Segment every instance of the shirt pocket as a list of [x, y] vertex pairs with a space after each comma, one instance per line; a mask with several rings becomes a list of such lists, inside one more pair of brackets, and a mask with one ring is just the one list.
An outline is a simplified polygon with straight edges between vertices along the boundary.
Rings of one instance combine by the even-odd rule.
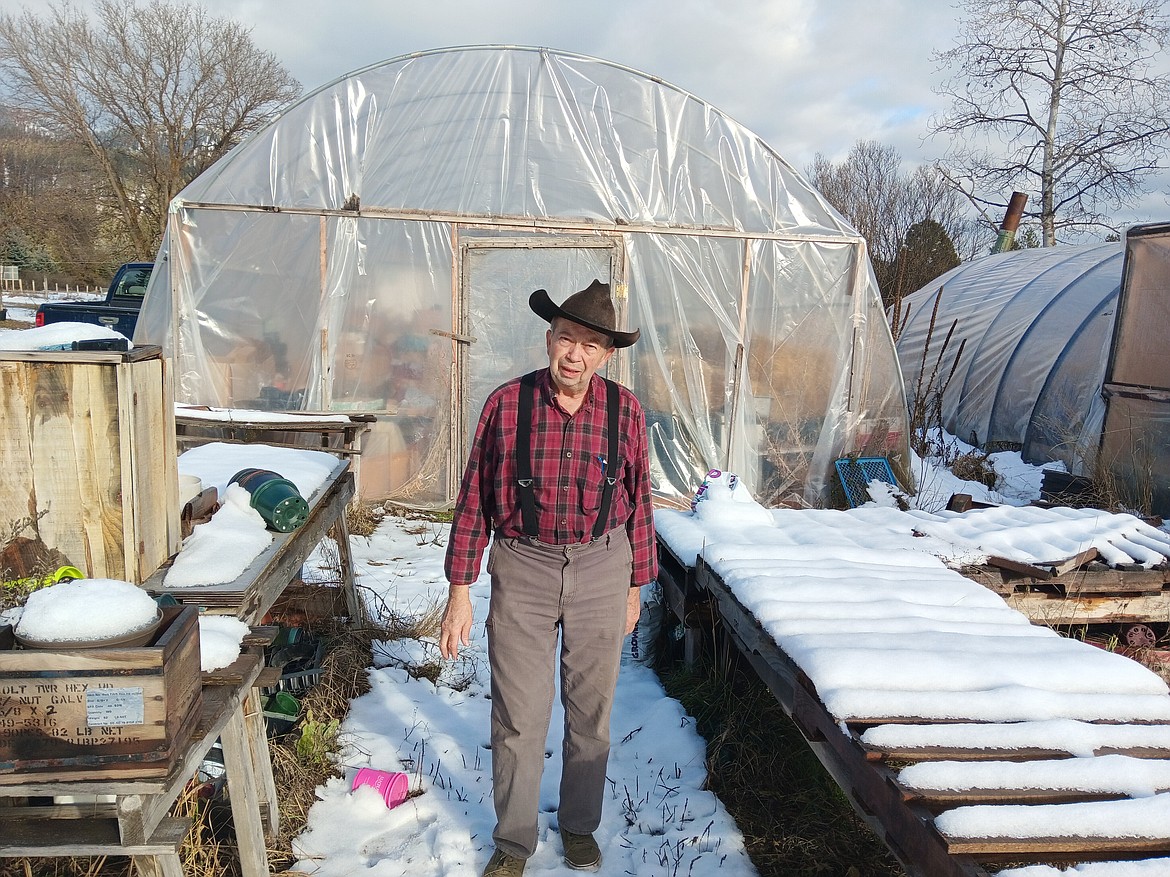
[[603, 466], [602, 459], [597, 456], [591, 456], [588, 464], [584, 481], [580, 486], [581, 506], [583, 511], [592, 513], [600, 510], [605, 480], [605, 476], [614, 473], [608, 465]]

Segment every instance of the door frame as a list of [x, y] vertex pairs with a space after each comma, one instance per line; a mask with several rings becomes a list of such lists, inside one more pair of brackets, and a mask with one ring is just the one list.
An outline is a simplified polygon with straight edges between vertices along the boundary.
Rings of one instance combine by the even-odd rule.
[[[470, 334], [470, 260], [467, 255], [473, 250], [496, 249], [609, 249], [610, 282], [619, 326], [627, 319], [629, 310], [624, 237], [621, 233], [603, 232], [583, 235], [580, 231], [543, 230], [529, 234], [518, 234], [511, 227], [505, 235], [486, 237], [465, 236], [458, 233], [462, 229], [484, 229], [499, 231], [497, 226], [466, 225], [456, 230], [454, 245], [456, 260], [453, 296], [454, 350], [451, 379], [452, 425], [449, 484], [453, 493], [458, 490], [475, 425], [465, 410], [464, 400], [469, 389], [469, 349], [478, 340]], [[619, 382], [628, 383], [631, 365], [627, 351], [619, 349], [611, 359], [604, 372], [606, 376], [615, 375]]]

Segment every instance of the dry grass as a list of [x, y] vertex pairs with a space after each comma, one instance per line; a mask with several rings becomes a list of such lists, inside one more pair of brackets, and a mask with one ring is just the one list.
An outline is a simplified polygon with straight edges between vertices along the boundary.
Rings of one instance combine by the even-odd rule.
[[988, 453], [982, 450], [975, 449], [958, 455], [951, 463], [950, 470], [955, 477], [982, 484], [990, 489], [995, 489], [998, 479], [998, 475], [993, 466]]
[[[387, 636], [379, 626], [336, 627], [329, 637], [329, 645], [323, 661], [320, 681], [310, 689], [302, 699], [302, 717], [291, 733], [284, 738], [270, 742], [275, 784], [280, 791], [281, 835], [268, 851], [270, 867], [273, 871], [287, 870], [298, 858], [292, 849], [292, 840], [303, 831], [310, 808], [315, 800], [315, 789], [331, 777], [341, 775], [342, 770], [328, 759], [303, 757], [305, 745], [298, 750], [298, 743], [303, 741], [306, 721], [344, 719], [352, 700], [370, 690], [366, 670], [371, 664], [372, 643]], [[335, 737], [332, 742], [337, 749], [342, 741]]]
[[843, 877], [900, 877], [904, 873], [887, 849], [854, 812], [847, 799], [810, 750], [799, 731], [751, 669], [741, 666], [738, 652], [725, 646], [711, 662], [692, 671], [675, 662], [657, 668], [668, 694], [678, 699], [696, 720], [698, 732], [707, 739], [708, 787], [718, 796], [743, 834], [747, 851], [761, 877], [795, 877], [799, 875], [839, 875]]
[[386, 512], [381, 504], [366, 501], [359, 498], [354, 499], [346, 508], [346, 524], [350, 535], [368, 537], [374, 533]]

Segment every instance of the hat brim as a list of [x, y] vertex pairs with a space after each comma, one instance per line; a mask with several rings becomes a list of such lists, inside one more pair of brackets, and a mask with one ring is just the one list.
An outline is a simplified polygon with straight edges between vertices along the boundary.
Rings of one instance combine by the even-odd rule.
[[577, 316], [564, 311], [552, 301], [545, 289], [537, 289], [530, 295], [529, 305], [533, 312], [550, 324], [554, 318], [566, 319], [612, 338], [614, 348], [624, 348], [632, 345], [640, 338], [640, 328], [630, 332], [622, 332], [584, 320]]

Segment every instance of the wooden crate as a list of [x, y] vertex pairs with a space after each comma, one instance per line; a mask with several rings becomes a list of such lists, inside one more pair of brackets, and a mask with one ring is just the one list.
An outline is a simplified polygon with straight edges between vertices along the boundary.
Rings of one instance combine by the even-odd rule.
[[19, 518], [41, 516], [20, 535], [41, 540], [47, 549], [56, 549], [89, 577], [118, 579], [140, 584], [179, 548], [181, 538], [172, 377], [158, 347], [150, 346], [126, 352], [0, 352], [0, 534]]
[[177, 753], [185, 746], [201, 709], [201, 677], [197, 607], [165, 607], [158, 635], [149, 646], [61, 650], [16, 650], [11, 626], [0, 628], [0, 784], [26, 782], [32, 775], [53, 779], [98, 779], [112, 769], [120, 778], [166, 776]]

